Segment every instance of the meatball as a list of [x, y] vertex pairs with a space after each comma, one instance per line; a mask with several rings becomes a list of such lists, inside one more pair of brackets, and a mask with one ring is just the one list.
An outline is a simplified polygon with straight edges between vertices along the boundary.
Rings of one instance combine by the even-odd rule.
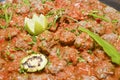
[[74, 66], [70, 65], [66, 67], [64, 67], [64, 70], [56, 74], [56, 76], [57, 80], [80, 80], [76, 78], [78, 77], [75, 76], [75, 70]]
[[29, 75], [25, 74], [14, 73], [10, 75], [9, 80], [29, 80], [28, 77], [28, 76]]
[[75, 35], [75, 34], [66, 30], [62, 30], [59, 36], [59, 39], [62, 44], [66, 45], [73, 44], [74, 41], [76, 36]]
[[40, 41], [46, 40], [48, 42], [52, 40], [54, 36], [52, 32], [46, 31], [44, 32], [38, 36]]
[[104, 34], [102, 37], [102, 38], [111, 43], [112, 43], [116, 42], [118, 35], [113, 33], [108, 33], [110, 34]]
[[83, 75], [82, 78], [82, 80], [99, 80], [94, 76], [89, 76]]
[[56, 74], [62, 70], [63, 70], [66, 65], [67, 64], [65, 60], [61, 59], [57, 58], [59, 57], [50, 56], [50, 61], [49, 59], [50, 63], [51, 64], [47, 65], [46, 70], [46, 72], [54, 74]]
[[62, 58], [68, 62], [71, 62], [75, 65], [77, 62], [79, 56], [78, 55], [79, 52], [75, 49], [70, 47], [65, 47], [62, 49], [62, 53], [60, 54], [62, 54]]
[[109, 76], [114, 74], [114, 67], [110, 62], [106, 61], [100, 61], [102, 62], [98, 62], [98, 64], [96, 64], [95, 70], [96, 76], [100, 79], [105, 79]]
[[38, 43], [39, 47], [40, 50], [44, 53], [50, 54], [49, 53], [51, 52], [51, 48], [55, 46], [58, 42], [55, 40], [54, 39], [54, 34], [52, 32], [46, 31], [44, 32], [40, 35], [38, 36], [40, 41], [40, 43]]
[[76, 37], [74, 44], [76, 47], [77, 48], [82, 49], [80, 50], [89, 49], [93, 48], [93, 41], [90, 37], [90, 36], [85, 33], [81, 33], [80, 35]]
[[28, 13], [30, 11], [30, 7], [26, 5], [21, 5], [23, 6], [18, 6], [17, 10], [16, 8], [16, 13], [23, 14]]
[[30, 74], [28, 77], [30, 78], [27, 80], [55, 80], [54, 76], [50, 75], [52, 74], [47, 74], [41, 73], [43, 74]]
[[23, 34], [18, 34], [20, 35], [12, 39], [12, 45], [16, 47], [16, 48], [23, 49], [30, 49], [30, 45], [28, 43], [32, 41], [31, 37], [29, 35]]
[[0, 37], [3, 37], [7, 39], [13, 38], [15, 36], [19, 33], [19, 29], [15, 28], [8, 28], [6, 29], [1, 29], [0, 32]]

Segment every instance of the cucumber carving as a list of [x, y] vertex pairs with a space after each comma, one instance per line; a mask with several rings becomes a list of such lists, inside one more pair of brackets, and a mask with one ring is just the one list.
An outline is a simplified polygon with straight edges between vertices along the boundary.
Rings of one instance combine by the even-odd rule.
[[47, 63], [47, 58], [42, 54], [33, 54], [31, 55], [30, 55], [22, 59], [20, 67], [22, 71], [20, 72], [26, 72], [24, 71], [29, 72], [34, 72], [39, 71], [43, 69]]

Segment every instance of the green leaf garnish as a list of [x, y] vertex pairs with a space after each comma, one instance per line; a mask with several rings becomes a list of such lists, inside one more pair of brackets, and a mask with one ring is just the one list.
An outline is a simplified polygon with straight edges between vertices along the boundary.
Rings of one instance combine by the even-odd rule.
[[78, 30], [85, 32], [95, 40], [103, 49], [110, 58], [111, 58], [112, 62], [117, 64], [120, 65], [120, 54], [116, 49], [116, 48], [103, 39], [97, 35], [87, 29], [83, 28], [84, 27], [79, 27]]

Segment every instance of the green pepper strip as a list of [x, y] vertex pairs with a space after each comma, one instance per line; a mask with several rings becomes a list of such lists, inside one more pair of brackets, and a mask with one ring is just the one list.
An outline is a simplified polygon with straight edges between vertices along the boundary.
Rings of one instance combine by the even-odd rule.
[[98, 14], [90, 13], [87, 15], [94, 17], [94, 18], [98, 18], [107, 22], [108, 22], [110, 21], [106, 18], [102, 16], [96, 15]]
[[103, 49], [110, 58], [111, 58], [112, 62], [117, 64], [120, 65], [120, 54], [116, 49], [115, 47], [114, 47], [106, 41], [104, 40], [100, 37], [87, 29], [83, 28], [84, 27], [79, 27], [78, 30], [85, 32], [95, 40]]

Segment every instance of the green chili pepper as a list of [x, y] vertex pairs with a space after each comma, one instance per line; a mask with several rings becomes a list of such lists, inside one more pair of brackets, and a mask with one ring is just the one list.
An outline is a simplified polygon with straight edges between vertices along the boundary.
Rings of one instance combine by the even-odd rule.
[[111, 58], [112, 62], [117, 64], [120, 65], [120, 54], [116, 49], [115, 47], [110, 44], [106, 41], [104, 40], [100, 37], [87, 29], [83, 28], [84, 27], [79, 27], [78, 30], [85, 32], [95, 40], [103, 49], [110, 58]]

